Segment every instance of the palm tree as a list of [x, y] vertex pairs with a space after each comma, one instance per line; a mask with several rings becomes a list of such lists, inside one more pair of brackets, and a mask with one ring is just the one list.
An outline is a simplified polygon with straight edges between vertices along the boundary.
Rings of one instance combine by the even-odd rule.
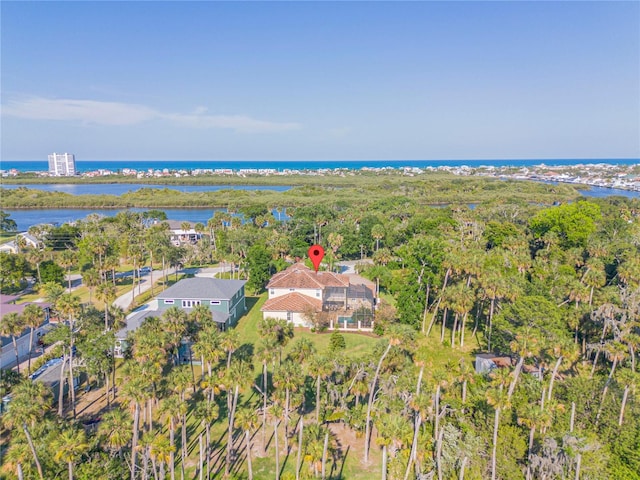
[[530, 478], [531, 470], [531, 461], [535, 431], [539, 428], [546, 428], [551, 425], [552, 415], [550, 409], [545, 410], [544, 406], [536, 404], [527, 404], [520, 415], [519, 413], [517, 423], [530, 428], [527, 461], [527, 478]]
[[187, 323], [188, 317], [185, 311], [176, 306], [173, 306], [164, 311], [162, 315], [163, 323], [164, 328], [168, 334], [174, 357], [174, 364], [179, 365], [179, 354], [178, 349], [187, 330]]
[[[228, 434], [226, 455], [225, 464], [225, 476], [229, 477], [231, 466], [231, 458], [233, 451], [233, 435], [235, 415], [238, 404], [238, 398], [241, 388], [244, 388], [247, 384], [252, 383], [252, 373], [253, 365], [245, 361], [238, 361], [227, 373], [227, 382], [229, 386], [227, 392], [228, 416]], [[233, 396], [230, 394], [233, 389]]]
[[128, 411], [118, 408], [116, 408], [104, 414], [98, 428], [98, 437], [102, 439], [109, 448], [113, 455], [120, 454], [123, 448], [128, 444], [132, 437], [131, 425], [132, 419]]
[[63, 250], [60, 254], [58, 258], [58, 262], [61, 266], [67, 270], [68, 290], [71, 293], [71, 280], [70, 276], [72, 267], [76, 264], [77, 258], [77, 253], [71, 250]]
[[309, 373], [316, 378], [316, 423], [319, 423], [320, 416], [321, 396], [321, 382], [330, 376], [333, 371], [332, 365], [327, 357], [320, 355], [316, 355], [311, 358], [309, 366]]
[[246, 449], [246, 454], [249, 480], [253, 480], [253, 474], [251, 456], [251, 432], [256, 429], [258, 424], [257, 417], [255, 410], [251, 408], [245, 408], [238, 410], [236, 420], [238, 427], [244, 432]]
[[273, 421], [274, 431], [275, 455], [276, 470], [275, 475], [275, 479], [278, 480], [280, 479], [280, 467], [279, 448], [278, 427], [280, 423], [281, 419], [284, 414], [284, 409], [280, 404], [276, 403], [271, 406], [271, 412]]
[[70, 428], [63, 431], [55, 440], [53, 447], [55, 451], [54, 458], [57, 461], [64, 461], [68, 466], [69, 480], [73, 480], [73, 467], [89, 449], [89, 445], [87, 442], [85, 431], [82, 429], [76, 429]]
[[258, 332], [262, 338], [269, 336], [272, 337], [278, 346], [279, 350], [279, 355], [280, 363], [282, 360], [282, 350], [287, 344], [289, 340], [294, 337], [293, 325], [285, 319], [276, 319], [268, 316], [258, 323]]
[[136, 459], [137, 450], [139, 435], [139, 430], [141, 404], [145, 401], [145, 387], [146, 387], [144, 379], [137, 375], [136, 375], [131, 378], [123, 385], [122, 392], [125, 398], [128, 399], [134, 410], [132, 430], [131, 463], [131, 480], [135, 480], [137, 464]]
[[285, 392], [284, 415], [284, 422], [285, 444], [288, 452], [289, 447], [288, 440], [288, 429], [289, 417], [291, 409], [291, 394], [298, 391], [302, 384], [302, 370], [300, 365], [291, 361], [286, 361], [275, 371], [273, 383], [275, 387], [280, 389]]
[[109, 330], [109, 317], [108, 313], [110, 304], [115, 300], [117, 292], [116, 286], [108, 282], [104, 282], [97, 286], [96, 295], [97, 299], [104, 302], [104, 308], [105, 330]]
[[264, 451], [266, 452], [267, 445], [266, 440], [266, 421], [267, 409], [268, 387], [268, 372], [267, 367], [268, 363], [275, 363], [276, 355], [276, 345], [275, 340], [268, 336], [261, 338], [256, 351], [256, 357], [262, 364], [262, 395], [263, 399], [262, 414], [262, 443]]
[[211, 242], [213, 247], [213, 251], [215, 252], [217, 251], [216, 232], [215, 232], [218, 221], [215, 214], [207, 221], [207, 228], [209, 229], [209, 233], [211, 238]]
[[631, 370], [624, 370], [620, 372], [619, 379], [620, 384], [624, 385], [624, 390], [621, 405], [618, 424], [620, 426], [622, 426], [623, 421], [627, 402], [629, 393], [635, 394], [637, 389], [640, 384], [640, 374]]
[[157, 462], [159, 465], [159, 480], [165, 480], [165, 466], [170, 460], [171, 454], [175, 452], [175, 447], [171, 445], [165, 434], [156, 433], [150, 445], [149, 453], [151, 459], [154, 464], [154, 471]]
[[514, 341], [511, 342], [510, 346], [511, 350], [519, 356], [513, 375], [513, 379], [508, 390], [508, 399], [510, 400], [515, 390], [516, 384], [522, 369], [525, 358], [528, 358], [536, 354], [539, 349], [537, 338], [528, 328], [521, 333], [517, 334]]
[[93, 302], [92, 301], [92, 295], [94, 288], [99, 285], [101, 280], [99, 272], [95, 268], [91, 268], [83, 272], [82, 277], [82, 281], [84, 285], [86, 285], [89, 291], [89, 303]]
[[28, 366], [28, 370], [30, 373], [30, 368], [33, 344], [33, 337], [35, 329], [39, 327], [44, 321], [45, 317], [45, 313], [42, 308], [35, 304], [31, 304], [26, 306], [22, 314], [25, 326], [30, 328], [29, 347]]
[[169, 462], [171, 479], [175, 480], [175, 433], [177, 422], [179, 422], [181, 417], [181, 413], [184, 409], [184, 402], [177, 396], [173, 395], [164, 399], [159, 411], [162, 417], [164, 418], [168, 425], [169, 433], [169, 445], [170, 449], [169, 454]]
[[379, 248], [380, 244], [380, 240], [384, 238], [385, 234], [385, 229], [383, 225], [378, 223], [378, 224], [373, 225], [371, 229], [371, 234], [373, 238], [375, 240], [376, 248], [376, 252]]
[[504, 373], [508, 374], [508, 370], [504, 369], [495, 373], [493, 383], [497, 387], [486, 390], [485, 397], [488, 404], [494, 407], [494, 426], [492, 442], [491, 473], [491, 480], [496, 480], [496, 461], [497, 445], [499, 421], [501, 411], [510, 408], [510, 399], [504, 390], [508, 378]]
[[233, 353], [240, 345], [239, 332], [234, 329], [229, 329], [222, 334], [220, 340], [220, 347], [227, 355], [227, 363], [226, 361], [227, 370], [229, 370], [231, 366], [231, 357]]
[[[74, 419], [76, 415], [75, 404], [74, 376], [73, 372], [74, 356], [74, 350], [76, 332], [75, 321], [81, 311], [80, 297], [69, 293], [65, 293], [60, 296], [56, 303], [56, 309], [62, 315], [68, 317], [68, 349], [67, 356], [69, 364], [69, 391], [71, 395], [71, 403]], [[63, 360], [63, 366], [62, 370], [64, 370], [64, 357]]]
[[15, 386], [12, 391], [12, 395], [11, 408], [3, 415], [2, 420], [5, 427], [9, 429], [18, 428], [22, 428], [24, 434], [27, 440], [40, 480], [44, 480], [43, 472], [30, 430], [36, 423], [41, 421], [50, 407], [50, 392], [44, 384], [40, 382], [33, 382], [29, 380], [24, 380], [23, 382]]
[[19, 351], [18, 350], [17, 339], [26, 326], [23, 316], [16, 312], [10, 312], [3, 317], [0, 323], [0, 336], [11, 337], [14, 349], [16, 361], [16, 367], [18, 374], [20, 371]]
[[365, 427], [364, 463], [369, 463], [369, 447], [371, 432], [371, 413], [376, 394], [377, 384], [383, 362], [389, 353], [392, 347], [403, 344], [408, 347], [413, 337], [413, 333], [409, 327], [394, 326], [388, 330], [388, 344], [378, 362], [376, 370], [369, 389], [369, 394]]
[[26, 253], [26, 257], [28, 261], [36, 266], [37, 275], [38, 279], [38, 284], [42, 285], [42, 281], [40, 269], [40, 265], [45, 259], [43, 251], [37, 248], [29, 248]]
[[613, 378], [616, 367], [627, 355], [627, 349], [623, 343], [616, 341], [611, 341], [605, 347], [605, 353], [607, 357], [612, 363], [610, 372], [604, 387], [598, 411], [596, 417], [596, 423], [598, 423], [602, 412], [609, 386]]
[[205, 452], [207, 460], [207, 469], [206, 478], [210, 478], [211, 464], [210, 466], [211, 456], [211, 426], [219, 417], [219, 405], [210, 401], [199, 402], [196, 408], [195, 413], [196, 418], [200, 419], [201, 423], [205, 428], [206, 452]]
[[3, 468], [11, 472], [20, 480], [24, 480], [24, 467], [29, 465], [32, 455], [30, 450], [28, 444], [15, 440], [13, 440], [6, 453]]

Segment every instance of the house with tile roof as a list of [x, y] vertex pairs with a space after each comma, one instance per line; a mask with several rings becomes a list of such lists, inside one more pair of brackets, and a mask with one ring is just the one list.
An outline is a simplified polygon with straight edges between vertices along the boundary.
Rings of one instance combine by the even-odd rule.
[[308, 312], [323, 313], [329, 318], [329, 329], [371, 330], [373, 326], [374, 296], [370, 283], [358, 276], [341, 274], [325, 271], [315, 272], [300, 262], [273, 276], [267, 285], [268, 299], [261, 308], [264, 318], [268, 317], [285, 319], [297, 326], [310, 327]]

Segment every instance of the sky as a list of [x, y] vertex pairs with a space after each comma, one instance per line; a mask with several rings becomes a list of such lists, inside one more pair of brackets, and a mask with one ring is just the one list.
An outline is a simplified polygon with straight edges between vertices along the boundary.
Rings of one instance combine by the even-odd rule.
[[640, 2], [517, 1], [381, 2], [243, 2], [187, 1], [95, 2], [73, 1], [18, 2], [0, 1], [1, 160], [44, 160], [52, 151], [74, 153], [77, 160], [330, 160], [640, 158]]

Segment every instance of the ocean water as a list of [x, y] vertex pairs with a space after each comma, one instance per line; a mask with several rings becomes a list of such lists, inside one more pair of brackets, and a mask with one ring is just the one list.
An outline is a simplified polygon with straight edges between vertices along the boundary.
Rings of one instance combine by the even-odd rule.
[[[584, 164], [602, 164], [625, 165], [640, 164], [640, 159], [508, 159], [480, 160], [465, 159], [461, 160], [364, 160], [350, 161], [346, 160], [308, 161], [197, 161], [186, 160], [160, 161], [90, 161], [76, 160], [76, 166], [79, 173], [101, 169], [116, 171], [125, 168], [130, 168], [138, 170], [159, 169], [183, 169], [187, 170], [200, 169], [274, 169], [278, 171], [289, 170], [310, 170], [343, 168], [356, 170], [369, 167], [374, 168], [389, 167], [393, 168], [412, 167], [422, 168], [446, 166], [468, 166], [472, 167], [489, 166], [501, 167], [510, 166], [520, 167], [525, 166], [547, 165], [552, 166], [566, 166]], [[16, 169], [23, 172], [34, 171], [46, 171], [48, 167], [47, 161], [22, 161], [0, 160], [0, 170]]]

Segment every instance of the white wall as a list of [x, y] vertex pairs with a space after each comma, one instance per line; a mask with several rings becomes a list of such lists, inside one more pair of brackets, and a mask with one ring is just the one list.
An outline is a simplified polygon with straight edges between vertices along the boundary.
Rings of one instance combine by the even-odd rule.
[[[305, 320], [302, 313], [292, 312], [292, 322], [294, 326], [299, 327], [312, 327]], [[267, 318], [267, 317], [285, 320], [287, 319], [287, 311], [279, 312], [269, 311], [271, 312], [263, 312], [263, 318]]]
[[[288, 294], [293, 293], [297, 293], [311, 297], [322, 301], [322, 289], [295, 289], [292, 291], [288, 288], [269, 288], [269, 299], [276, 298]], [[316, 294], [320, 294], [317, 296]]]

